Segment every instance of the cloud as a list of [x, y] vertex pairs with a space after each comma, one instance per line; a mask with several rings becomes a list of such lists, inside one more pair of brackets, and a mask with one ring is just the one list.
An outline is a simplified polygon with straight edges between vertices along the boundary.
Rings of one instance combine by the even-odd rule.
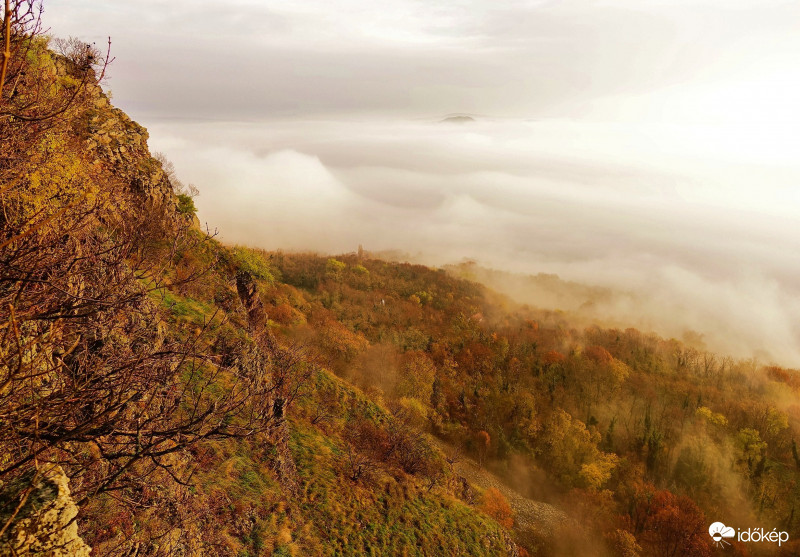
[[[777, 0], [727, 3], [714, 1], [681, 3], [679, 10], [671, 2], [607, 1], [419, 2], [415, 0], [393, 0], [372, 4], [357, 0], [291, 2], [282, 0], [267, 3], [239, 0], [221, 6], [208, 1], [136, 2], [79, 0], [68, 4], [54, 0], [47, 4], [46, 21], [56, 35], [75, 35], [104, 44], [106, 35], [113, 36], [116, 61], [111, 70], [118, 103], [138, 117], [261, 118], [284, 114], [393, 114], [406, 116], [466, 111], [507, 116], [682, 119], [704, 117], [706, 110], [727, 121], [738, 116], [742, 103], [771, 106], [775, 93], [758, 87], [729, 105], [717, 102], [726, 82], [742, 87], [761, 71], [796, 89], [800, 41], [792, 24], [800, 13], [796, 4]], [[695, 91], [710, 91], [705, 101], [696, 102]], [[789, 110], [791, 94], [779, 99]]]
[[[618, 326], [636, 326], [680, 338], [688, 329], [704, 334], [709, 348], [731, 354], [800, 364], [800, 307], [796, 280], [800, 264], [785, 255], [800, 250], [799, 242], [785, 231], [795, 228], [797, 218], [778, 203], [785, 190], [781, 180], [755, 187], [733, 162], [703, 160], [703, 184], [685, 161], [676, 168], [660, 147], [672, 137], [657, 137], [643, 146], [639, 127], [580, 125], [569, 123], [479, 119], [475, 124], [455, 125], [431, 121], [383, 120], [346, 121], [286, 120], [256, 123], [159, 124], [153, 128], [153, 146], [173, 159], [180, 176], [200, 187], [199, 216], [221, 230], [222, 239], [276, 249], [314, 249], [325, 252], [354, 251], [359, 244], [372, 251], [399, 249], [436, 265], [471, 257], [493, 267], [528, 273], [555, 273], [565, 279], [609, 289], [613, 295], [596, 299], [553, 299], [551, 303], [574, 304], [583, 317]], [[602, 149], [590, 150], [600, 135], [607, 139]], [[637, 145], [631, 154], [620, 147]], [[540, 296], [533, 302], [547, 306]]]
[[[800, 4], [778, 0], [679, 0], [513, 0], [509, 2], [389, 0], [372, 4], [357, 0], [272, 1], [234, 0], [223, 7], [209, 0], [142, 1], [48, 0], [45, 21], [56, 35], [76, 35], [101, 44], [112, 35], [116, 60], [110, 71], [115, 103], [151, 129], [151, 145], [175, 161], [180, 177], [200, 187], [200, 217], [220, 229], [224, 239], [268, 247], [335, 251], [400, 249], [437, 264], [467, 257], [510, 271], [556, 273], [566, 279], [614, 289], [615, 295], [591, 306], [597, 318], [639, 324], [679, 337], [686, 328], [705, 333], [710, 347], [743, 355], [763, 354], [799, 366], [800, 316], [798, 312], [800, 261], [786, 255], [800, 252], [798, 182], [798, 109], [800, 37], [795, 30]], [[444, 114], [470, 112], [477, 120], [467, 125], [441, 124]]]
[[263, 157], [256, 156], [249, 152], [220, 147], [197, 149], [186, 140], [166, 141], [164, 146], [183, 166], [187, 162], [181, 155], [190, 157], [191, 171], [181, 175], [202, 187], [212, 183], [214, 187], [203, 187], [203, 195], [196, 200], [202, 217], [208, 215], [210, 227], [219, 230], [223, 238], [229, 242], [289, 249], [307, 249], [311, 246], [324, 251], [335, 251], [351, 245], [353, 240], [347, 241], [349, 230], [349, 209], [354, 206], [354, 197], [315, 157], [288, 150], [277, 151]]

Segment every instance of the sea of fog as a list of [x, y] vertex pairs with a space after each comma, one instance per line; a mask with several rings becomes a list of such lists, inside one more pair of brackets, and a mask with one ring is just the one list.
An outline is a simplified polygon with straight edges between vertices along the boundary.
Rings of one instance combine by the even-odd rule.
[[[471, 258], [488, 267], [523, 273], [554, 273], [567, 280], [608, 288], [617, 293], [592, 307], [601, 323], [634, 326], [682, 339], [699, 332], [708, 349], [789, 366], [800, 366], [800, 184], [799, 141], [795, 134], [752, 124], [739, 128], [550, 120], [510, 120], [473, 116], [474, 121], [450, 122], [439, 116], [412, 120], [369, 119], [281, 120], [254, 122], [148, 122], [151, 150], [163, 152], [175, 165], [179, 178], [198, 187], [199, 217], [226, 241], [270, 249], [309, 250], [332, 253], [354, 252], [361, 243], [367, 251], [398, 250], [417, 261], [438, 265]], [[567, 303], [516, 289], [514, 296], [545, 308]]]

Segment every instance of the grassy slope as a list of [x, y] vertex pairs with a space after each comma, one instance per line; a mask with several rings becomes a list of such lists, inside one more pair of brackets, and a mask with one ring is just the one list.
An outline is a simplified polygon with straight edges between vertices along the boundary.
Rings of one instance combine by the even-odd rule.
[[[413, 474], [407, 474], [390, 463], [378, 463], [370, 478], [353, 482], [344, 471], [346, 443], [342, 435], [349, 422], [363, 418], [379, 424], [391, 418], [388, 411], [358, 389], [323, 368], [316, 373], [290, 415], [291, 447], [301, 482], [301, 499], [287, 498], [269, 465], [274, 458], [270, 448], [247, 442], [205, 443], [194, 452], [192, 464], [200, 467], [191, 490], [197, 506], [219, 519], [216, 536], [220, 552], [241, 555], [508, 555], [508, 536], [496, 522], [450, 494], [444, 481], [431, 488]], [[154, 296], [170, 313], [169, 327], [181, 335], [191, 334], [208, 323], [226, 318], [226, 325], [244, 334], [238, 306], [227, 312], [213, 303], [222, 293], [233, 294], [228, 278], [241, 269], [261, 268], [258, 281], [265, 298], [289, 299], [312, 315], [314, 309], [299, 291], [273, 279], [262, 253], [241, 248], [233, 250], [217, 244], [213, 248], [224, 262], [213, 272], [183, 290], [183, 295], [171, 290], [155, 291]], [[312, 426], [311, 417], [319, 403], [320, 392], [336, 399], [331, 419]], [[272, 322], [273, 329], [287, 342], [294, 328]], [[445, 465], [440, 455], [437, 462], [443, 474]], [[184, 254], [188, 259], [203, 258], [197, 254]]]

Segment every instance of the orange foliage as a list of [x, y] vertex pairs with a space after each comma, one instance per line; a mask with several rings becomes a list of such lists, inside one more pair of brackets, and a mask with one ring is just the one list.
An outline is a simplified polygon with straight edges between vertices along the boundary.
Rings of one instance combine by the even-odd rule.
[[785, 383], [793, 389], [797, 390], [800, 389], [800, 374], [797, 370], [787, 369], [775, 366], [768, 366], [766, 370], [768, 377], [772, 380]]
[[323, 327], [320, 333], [320, 344], [328, 351], [348, 362], [352, 361], [357, 355], [365, 350], [369, 347], [369, 342], [361, 334], [352, 332], [345, 326], [337, 321], [328, 321]]
[[554, 350], [549, 350], [544, 356], [544, 361], [545, 365], [551, 365], [563, 362], [566, 360], [566, 357], [562, 354]]
[[283, 325], [288, 325], [301, 323], [305, 320], [303, 314], [292, 307], [289, 304], [283, 303], [278, 305], [269, 312], [269, 317], [273, 320]]
[[481, 449], [488, 449], [491, 444], [491, 438], [488, 432], [482, 430], [476, 433], [476, 439], [478, 444]]
[[593, 345], [595, 346], [589, 346], [584, 349], [584, 355], [595, 362], [601, 364], [605, 364], [610, 363], [613, 359], [612, 355], [604, 348], [601, 346]]
[[513, 528], [513, 512], [507, 500], [501, 492], [496, 488], [489, 488], [484, 494], [481, 501], [480, 509], [495, 520], [502, 526], [508, 529]]
[[655, 555], [685, 555], [710, 556], [712, 551], [707, 530], [709, 522], [694, 502], [688, 496], [678, 496], [667, 490], [656, 490], [652, 484], [640, 485], [635, 496], [636, 502], [633, 519], [637, 531], [641, 533], [641, 539], [649, 544]]

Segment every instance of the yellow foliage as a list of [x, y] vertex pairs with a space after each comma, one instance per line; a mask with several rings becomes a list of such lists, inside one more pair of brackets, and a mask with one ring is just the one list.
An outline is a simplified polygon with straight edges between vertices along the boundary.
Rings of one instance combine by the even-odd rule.
[[543, 433], [543, 439], [548, 446], [545, 455], [554, 469], [558, 470], [564, 482], [574, 485], [585, 485], [592, 488], [599, 488], [609, 479], [611, 473], [618, 463], [618, 457], [612, 453], [605, 453], [599, 450], [600, 433], [588, 430], [584, 423], [559, 408], [551, 417]]
[[635, 536], [626, 530], [617, 529], [612, 532], [606, 534], [605, 537], [608, 544], [612, 549], [615, 555], [622, 557], [637, 557], [641, 554], [642, 550], [641, 546], [637, 542]]
[[406, 353], [401, 370], [401, 375], [396, 388], [397, 395], [403, 397], [413, 397], [424, 403], [429, 403], [431, 399], [433, 382], [435, 377], [436, 369], [434, 362], [423, 352], [419, 351]]
[[329, 258], [326, 263], [326, 271], [325, 273], [327, 278], [337, 281], [340, 281], [342, 277], [342, 274], [347, 267], [345, 263], [334, 258]]
[[631, 372], [630, 368], [623, 362], [614, 358], [609, 365], [610, 374], [612, 378], [615, 383], [621, 383], [625, 381]]
[[420, 429], [425, 426], [427, 419], [427, 408], [421, 401], [416, 398], [410, 397], [401, 397], [398, 402], [400, 406], [407, 413], [410, 423], [415, 427]]
[[763, 452], [767, 447], [767, 443], [762, 440], [758, 431], [751, 428], [744, 428], [739, 431], [736, 437], [736, 443], [737, 447], [741, 452], [742, 458], [749, 461], [760, 458]]
[[616, 467], [619, 461], [619, 457], [615, 454], [611, 453], [599, 453], [597, 460], [582, 465], [580, 473], [580, 477], [588, 488], [593, 489], [600, 489], [610, 478], [614, 468]]
[[280, 529], [277, 535], [277, 541], [281, 544], [290, 544], [292, 541], [292, 535], [290, 530], [287, 525], [283, 525]]
[[770, 407], [767, 412], [766, 423], [766, 433], [770, 436], [775, 436], [783, 430], [789, 427], [788, 420], [788, 415], [774, 407]]
[[726, 426], [728, 422], [726, 417], [722, 414], [713, 412], [712, 410], [704, 406], [700, 407], [696, 410], [696, 414], [704, 419], [709, 423], [716, 426], [721, 427]]
[[370, 346], [367, 339], [361, 334], [352, 332], [348, 328], [337, 321], [330, 321], [325, 325], [320, 334], [320, 340], [323, 347], [341, 357], [346, 361], [351, 361], [361, 352]]

